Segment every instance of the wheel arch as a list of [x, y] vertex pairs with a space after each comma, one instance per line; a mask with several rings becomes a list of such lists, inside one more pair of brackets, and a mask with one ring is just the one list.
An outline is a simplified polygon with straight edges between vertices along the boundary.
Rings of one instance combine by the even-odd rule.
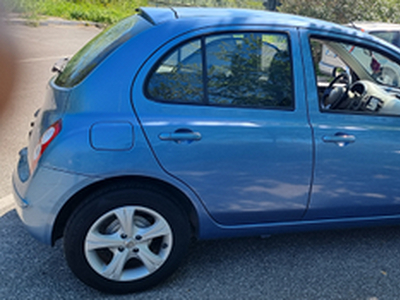
[[103, 189], [116, 184], [133, 184], [140, 187], [152, 189], [156, 188], [158, 192], [162, 193], [173, 201], [187, 214], [191, 227], [192, 237], [198, 237], [198, 229], [199, 219], [195, 208], [190, 200], [181, 190], [174, 186], [161, 180], [153, 178], [138, 176], [122, 176], [124, 177], [109, 178], [94, 183], [80, 190], [67, 201], [61, 209], [57, 216], [53, 227], [51, 241], [52, 245], [54, 245], [55, 241], [62, 237], [67, 222], [71, 215], [88, 195], [99, 189]]

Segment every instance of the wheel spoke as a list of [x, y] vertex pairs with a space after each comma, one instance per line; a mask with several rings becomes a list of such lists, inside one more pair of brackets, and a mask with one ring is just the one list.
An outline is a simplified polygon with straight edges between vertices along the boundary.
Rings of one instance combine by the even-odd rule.
[[143, 245], [140, 248], [140, 250], [137, 255], [147, 269], [150, 273], [154, 272], [164, 261], [164, 258], [161, 257], [153, 253], [147, 246]]
[[123, 246], [123, 242], [120, 238], [118, 234], [106, 235], [91, 231], [92, 232], [89, 232], [86, 238], [85, 243], [86, 248], [88, 251], [93, 250], [105, 248], [116, 248], [120, 246]]
[[168, 225], [164, 220], [158, 219], [157, 219], [155, 223], [151, 226], [140, 230], [139, 233], [142, 237], [143, 242], [144, 241], [148, 241], [153, 239], [159, 237], [171, 234], [171, 233], [170, 229]]
[[114, 212], [120, 223], [121, 227], [123, 231], [127, 236], [132, 237], [132, 236], [134, 232], [134, 220], [135, 208], [133, 207], [122, 207]]
[[129, 251], [126, 250], [122, 252], [116, 251], [115, 250], [114, 255], [111, 261], [105, 268], [105, 269], [100, 273], [107, 278], [115, 280], [119, 280], [121, 278], [124, 267], [129, 257]]

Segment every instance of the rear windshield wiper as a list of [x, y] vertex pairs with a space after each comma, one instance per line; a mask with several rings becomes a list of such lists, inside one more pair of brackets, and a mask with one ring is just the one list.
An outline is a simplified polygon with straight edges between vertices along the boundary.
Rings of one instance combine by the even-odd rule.
[[57, 61], [53, 66], [51, 70], [53, 72], [58, 72], [60, 74], [62, 73], [69, 59], [70, 58], [65, 57]]

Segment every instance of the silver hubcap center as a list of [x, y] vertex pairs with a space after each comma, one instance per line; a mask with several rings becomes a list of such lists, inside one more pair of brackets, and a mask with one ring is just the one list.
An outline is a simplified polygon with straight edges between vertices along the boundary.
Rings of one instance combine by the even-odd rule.
[[130, 249], [134, 247], [135, 245], [135, 244], [132, 240], [130, 241], [125, 242], [125, 246]]

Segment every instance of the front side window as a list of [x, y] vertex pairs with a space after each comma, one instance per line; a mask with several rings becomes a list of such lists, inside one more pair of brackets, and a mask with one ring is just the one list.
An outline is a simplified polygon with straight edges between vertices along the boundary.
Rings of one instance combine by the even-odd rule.
[[347, 41], [331, 40], [323, 38], [311, 38], [310, 43], [312, 51], [320, 102], [320, 107], [322, 111], [333, 112], [346, 112], [382, 115], [400, 115], [400, 93], [398, 92], [400, 87], [400, 64], [383, 52], [376, 51], [371, 47], [358, 44], [353, 44]]
[[185, 43], [173, 51], [158, 63], [154, 71], [150, 76], [147, 83], [146, 92], [150, 99], [175, 103], [194, 103], [207, 105], [260, 108], [281, 108], [290, 109], [294, 108], [293, 91], [292, 66], [290, 56], [289, 40], [286, 34], [280, 34], [251, 32], [252, 33], [230, 33], [207, 36]]

